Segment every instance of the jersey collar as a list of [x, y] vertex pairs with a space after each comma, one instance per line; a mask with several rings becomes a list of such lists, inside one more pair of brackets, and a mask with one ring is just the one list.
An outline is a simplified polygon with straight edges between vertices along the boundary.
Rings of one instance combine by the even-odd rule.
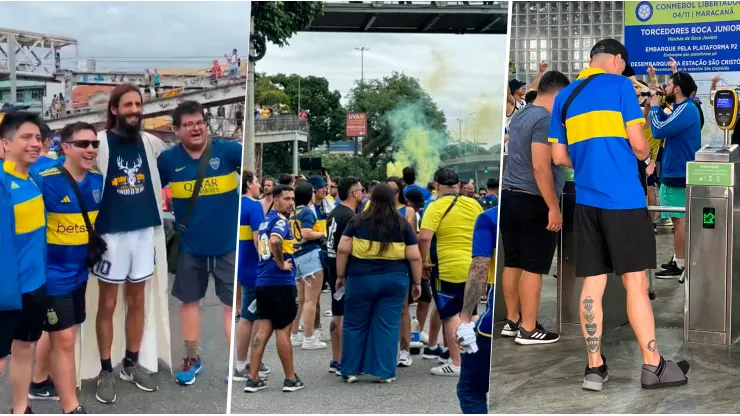
[[608, 73], [603, 69], [601, 68], [586, 68], [580, 72], [577, 79], [582, 79], [588, 77], [592, 75], [600, 74], [604, 74]]
[[27, 180], [28, 178], [28, 173], [24, 174], [16, 171], [16, 164], [13, 162], [6, 160], [4, 161], [3, 162], [3, 168], [5, 172], [13, 176], [23, 180]]

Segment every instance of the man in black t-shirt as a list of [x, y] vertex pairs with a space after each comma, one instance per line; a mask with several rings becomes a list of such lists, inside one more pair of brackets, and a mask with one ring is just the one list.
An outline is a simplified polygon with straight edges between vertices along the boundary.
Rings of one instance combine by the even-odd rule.
[[336, 272], [336, 259], [339, 243], [347, 225], [358, 209], [363, 199], [363, 186], [357, 178], [348, 177], [341, 180], [338, 185], [338, 196], [342, 203], [333, 209], [328, 217], [327, 224], [328, 279], [332, 296], [332, 321], [330, 327], [330, 332], [332, 352], [332, 360], [330, 364], [330, 373], [341, 369], [342, 341], [341, 337], [344, 311], [344, 296], [339, 301], [335, 299], [337, 273]]

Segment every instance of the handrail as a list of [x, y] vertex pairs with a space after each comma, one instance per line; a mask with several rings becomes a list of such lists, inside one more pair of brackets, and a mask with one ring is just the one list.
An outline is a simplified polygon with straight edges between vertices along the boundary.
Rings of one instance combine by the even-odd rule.
[[658, 206], [647, 206], [648, 211], [655, 212], [664, 212], [681, 213], [685, 213], [687, 208], [683, 207], [678, 207]]

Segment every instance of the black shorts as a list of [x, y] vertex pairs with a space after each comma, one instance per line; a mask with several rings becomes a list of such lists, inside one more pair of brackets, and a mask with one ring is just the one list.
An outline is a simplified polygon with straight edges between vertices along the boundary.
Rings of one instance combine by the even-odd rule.
[[434, 300], [441, 319], [445, 320], [462, 312], [464, 300], [465, 282], [455, 283], [444, 281], [438, 278], [435, 278], [432, 285], [433, 289]]
[[504, 190], [501, 197], [499, 226], [501, 231], [505, 255], [504, 262], [505, 267], [521, 269], [531, 273], [540, 274], [549, 274], [558, 240], [558, 232], [547, 231], [549, 209], [541, 196], [517, 191]]
[[344, 316], [345, 300], [344, 296], [339, 300], [335, 300], [334, 295], [336, 292], [336, 282], [337, 278], [336, 269], [336, 258], [327, 258], [328, 271], [327, 276], [327, 280], [329, 284], [331, 292], [331, 311], [333, 316]]
[[413, 276], [409, 270], [409, 286], [408, 303], [411, 304], [415, 302], [422, 302], [431, 303], [432, 299], [432, 293], [430, 281], [425, 279], [421, 279], [421, 294], [419, 298], [415, 301], [413, 299], [413, 295], [412, 291], [414, 282], [413, 281]]
[[70, 293], [62, 295], [46, 295], [46, 307], [45, 318], [43, 324], [43, 330], [49, 332], [57, 332], [82, 324], [86, 318], [86, 308], [85, 297], [87, 282]]
[[576, 276], [581, 277], [595, 276], [615, 272], [618, 276], [630, 272], [636, 272], [656, 268], [656, 244], [653, 226], [646, 208], [619, 210], [610, 210], [592, 207], [586, 205], [576, 204], [574, 213], [575, 263]]
[[31, 292], [22, 295], [22, 310], [16, 311], [0, 311], [0, 358], [5, 358], [10, 354], [13, 341], [16, 340], [28, 342], [34, 342], [38, 341], [42, 333], [46, 310], [45, 307], [45, 285]]
[[256, 314], [262, 319], [269, 320], [272, 324], [274, 330], [280, 330], [290, 326], [297, 315], [298, 309], [298, 293], [295, 285], [283, 285], [281, 286], [268, 286], [256, 287], [255, 292], [257, 304], [257, 309]]

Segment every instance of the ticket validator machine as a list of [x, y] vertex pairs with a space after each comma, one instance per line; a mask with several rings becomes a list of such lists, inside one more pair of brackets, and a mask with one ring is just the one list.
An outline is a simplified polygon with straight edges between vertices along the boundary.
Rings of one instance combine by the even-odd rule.
[[695, 161], [687, 163], [687, 197], [686, 270], [684, 324], [684, 340], [690, 342], [723, 345], [730, 345], [740, 338], [740, 157], [738, 146], [730, 143], [730, 137], [738, 116], [738, 95], [735, 90], [725, 89], [716, 91], [712, 101], [717, 127], [724, 131], [724, 142], [722, 146], [705, 145], [695, 154]]

